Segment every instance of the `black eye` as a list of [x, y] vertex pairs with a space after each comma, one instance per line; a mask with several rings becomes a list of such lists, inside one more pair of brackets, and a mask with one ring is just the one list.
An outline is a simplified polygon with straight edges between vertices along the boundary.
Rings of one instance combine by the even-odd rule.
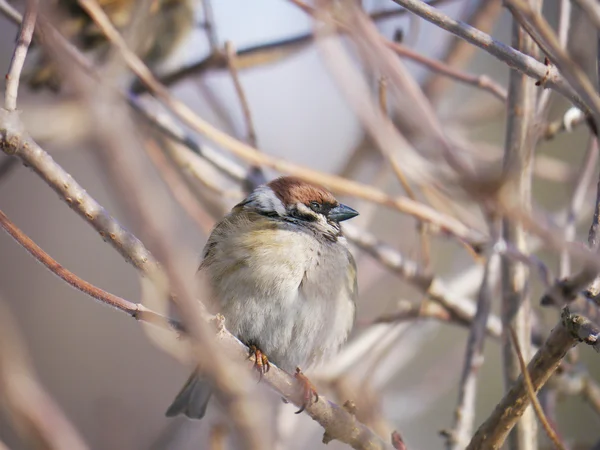
[[312, 202], [311, 201], [309, 205], [312, 210], [316, 212], [321, 212], [322, 206], [321, 204], [315, 201]]

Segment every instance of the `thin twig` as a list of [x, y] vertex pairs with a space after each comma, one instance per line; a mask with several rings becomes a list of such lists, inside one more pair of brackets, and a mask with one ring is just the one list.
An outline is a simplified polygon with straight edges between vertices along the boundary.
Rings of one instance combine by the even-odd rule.
[[[84, 280], [65, 268], [41, 248], [24, 233], [0, 210], [0, 226], [19, 244], [32, 256], [41, 263], [55, 275], [71, 286], [85, 294], [103, 303], [127, 314], [137, 320], [141, 320], [161, 327], [168, 319], [148, 309], [141, 304], [130, 302], [122, 298], [107, 292]], [[181, 327], [177, 322], [169, 321], [175, 329], [181, 329]]]
[[227, 63], [237, 95], [239, 99], [247, 129], [247, 142], [253, 147], [257, 148], [257, 138], [255, 128], [250, 109], [248, 100], [240, 80], [237, 65], [237, 57], [235, 48], [231, 42], [227, 41], [225, 44], [225, 52], [227, 56]]
[[[491, 1], [479, 1], [465, 22], [478, 29], [483, 32], [490, 33], [496, 24], [496, 19], [502, 11], [502, 6], [501, 2]], [[474, 53], [475, 47], [471, 45], [467, 42], [455, 36], [450, 36], [451, 40], [450, 44], [441, 59], [443, 64], [456, 70], [459, 70], [466, 65]], [[437, 73], [433, 73], [426, 81], [423, 88], [425, 94], [433, 104], [437, 103], [443, 92], [449, 83]]]
[[[391, 165], [394, 173], [398, 179], [408, 197], [416, 202], [416, 196], [405, 175], [402, 166], [394, 155], [383, 151], [383, 147], [380, 147], [384, 155]], [[417, 226], [420, 238], [421, 248], [421, 253], [425, 267], [429, 267], [430, 261], [430, 243], [429, 243], [427, 227], [422, 221], [417, 222]], [[382, 113], [386, 118], [388, 114], [387, 101], [387, 81], [385, 77], [381, 77], [378, 86], [379, 102]]]
[[[496, 450], [500, 449], [509, 433], [529, 405], [529, 397], [522, 375], [496, 406], [493, 412], [479, 428], [468, 445], [466, 450]], [[567, 317], [563, 315], [563, 319], [554, 328], [548, 338], [529, 363], [528, 369], [535, 393], [546, 383], [568, 351], [579, 342], [579, 338], [565, 324]]]
[[[564, 233], [565, 239], [569, 241], [574, 241], [576, 234], [576, 220], [582, 208], [597, 166], [598, 158], [598, 145], [596, 137], [591, 137], [584, 157], [579, 170], [579, 175], [575, 178], [576, 182], [568, 207]], [[564, 278], [570, 275], [571, 269], [570, 258], [568, 252], [561, 252], [559, 278]]]
[[447, 435], [446, 448], [455, 450], [464, 449], [471, 440], [475, 417], [475, 406], [477, 390], [477, 385], [479, 370], [483, 363], [483, 352], [485, 341], [488, 318], [490, 314], [494, 289], [491, 282], [490, 271], [492, 261], [497, 255], [491, 254], [486, 263], [477, 302], [477, 310], [470, 327], [462, 375], [459, 385], [458, 403], [455, 411], [453, 428]]
[[469, 73], [463, 72], [455, 68], [440, 61], [429, 58], [420, 54], [401, 44], [390, 41], [386, 41], [386, 45], [393, 50], [399, 55], [403, 56], [419, 63], [437, 73], [448, 77], [457, 81], [483, 90], [488, 92], [501, 101], [505, 102], [507, 98], [507, 93], [505, 89], [486, 75], [473, 75]]
[[519, 361], [521, 371], [528, 395], [534, 410], [547, 435], [558, 450], [566, 450], [564, 445], [547, 419], [538, 399], [527, 368], [527, 365], [522, 354], [517, 336], [513, 328], [509, 327], [508, 329], [510, 334], [512, 344], [514, 345]]
[[525, 54], [494, 39], [489, 35], [463, 22], [454, 19], [434, 8], [419, 0], [391, 0], [426, 20], [480, 48], [515, 69], [536, 80], [545, 80], [545, 87], [552, 89], [560, 93], [582, 108], [587, 109], [583, 101], [560, 74], [555, 67], [548, 67]]
[[5, 109], [12, 111], [16, 110], [17, 106], [17, 100], [20, 77], [25, 61], [29, 46], [32, 40], [34, 32], [38, 9], [38, 0], [27, 0], [26, 7], [17, 42], [6, 77], [5, 104]]
[[174, 167], [172, 162], [168, 159], [160, 148], [156, 141], [149, 139], [145, 141], [144, 147], [150, 159], [173, 195], [182, 207], [204, 233], [208, 234], [211, 230], [214, 224], [214, 220], [200, 205], [197, 200], [183, 180], [180, 172]]
[[202, 0], [202, 7], [204, 15], [204, 21], [203, 25], [205, 30], [210, 47], [211, 53], [218, 51], [219, 45], [215, 23], [211, 0]]

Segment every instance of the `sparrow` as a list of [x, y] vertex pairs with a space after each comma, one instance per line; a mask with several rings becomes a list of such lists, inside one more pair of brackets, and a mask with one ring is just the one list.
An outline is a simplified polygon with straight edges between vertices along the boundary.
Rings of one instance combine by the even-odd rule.
[[[224, 315], [226, 328], [248, 347], [256, 369], [264, 374], [272, 363], [295, 376], [303, 388], [304, 404], [300, 411], [314, 400], [318, 402], [318, 394], [300, 368], [310, 368], [333, 356], [346, 340], [355, 322], [357, 287], [356, 266], [339, 223], [356, 216], [359, 212], [338, 202], [332, 194], [322, 187], [310, 184], [298, 178], [288, 176], [279, 178], [257, 188], [215, 226], [204, 248], [203, 259], [197, 275], [208, 288], [207, 309]], [[182, 413], [191, 418], [203, 418], [211, 393], [211, 384], [196, 371], [190, 377], [166, 412], [169, 417]]]
[[[134, 51], [151, 69], [155, 69], [176, 50], [194, 26], [194, 15], [193, 0], [152, 0], [144, 18], [145, 22], [135, 29], [139, 31], [136, 37]], [[92, 54], [101, 59], [109, 48], [108, 41], [101, 31], [78, 3], [77, 0], [51, 0], [50, 5], [61, 13], [58, 28], [65, 37], [75, 42], [84, 52]], [[60, 90], [60, 74], [53, 62], [42, 53], [35, 56], [32, 66], [27, 69], [24, 77], [33, 89], [47, 87], [53, 90]], [[115, 26], [121, 33], [125, 33], [134, 20], [134, 14], [140, 12], [139, 3], [135, 0], [97, 0]]]

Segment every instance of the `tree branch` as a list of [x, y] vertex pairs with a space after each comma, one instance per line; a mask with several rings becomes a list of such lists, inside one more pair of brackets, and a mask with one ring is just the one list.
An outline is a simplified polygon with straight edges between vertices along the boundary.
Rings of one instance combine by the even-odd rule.
[[[522, 415], [530, 402], [524, 379], [521, 375], [514, 385], [497, 405], [492, 413], [488, 418], [479, 428], [468, 445], [467, 450], [497, 450], [501, 448], [508, 434]], [[579, 342], [579, 338], [572, 332], [570, 327], [567, 323], [569, 314], [563, 312], [562, 319], [554, 328], [544, 344], [532, 359], [528, 366], [529, 374], [535, 393], [543, 386], [554, 372], [568, 351]]]

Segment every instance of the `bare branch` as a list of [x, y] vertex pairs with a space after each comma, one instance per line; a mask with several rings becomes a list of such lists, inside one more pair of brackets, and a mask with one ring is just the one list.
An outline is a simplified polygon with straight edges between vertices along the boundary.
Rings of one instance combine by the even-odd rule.
[[238, 72], [236, 51], [233, 45], [230, 41], [227, 41], [225, 45], [225, 52], [227, 56], [227, 63], [234, 85], [237, 94], [241, 105], [247, 129], [247, 142], [253, 147], [257, 147], [257, 138], [255, 128], [251, 114], [248, 100], [240, 81]]
[[538, 400], [529, 373], [527, 369], [527, 365], [522, 354], [517, 336], [515, 332], [512, 328], [509, 328], [511, 339], [518, 357], [521, 370], [529, 398], [532, 403], [534, 410], [546, 433], [557, 449], [562, 450], [566, 450], [565, 446], [560, 440], [558, 436], [552, 427], [548, 422], [539, 401]]
[[508, 0], [505, 2], [513, 15], [536, 41], [547, 55], [550, 60], [555, 64], [563, 75], [580, 97], [594, 117], [596, 123], [600, 123], [600, 98], [597, 93], [594, 85], [589, 79], [585, 73], [572, 59], [562, 46], [551, 27], [539, 12], [533, 9], [524, 0]]
[[507, 93], [505, 89], [486, 75], [474, 75], [463, 72], [445, 63], [427, 57], [420, 54], [401, 44], [389, 41], [385, 44], [399, 55], [410, 59], [423, 65], [433, 71], [462, 83], [481, 89], [489, 93], [501, 101], [506, 101]]
[[16, 47], [14, 51], [8, 72], [6, 76], [5, 108], [10, 111], [16, 110], [17, 106], [17, 97], [20, 78], [29, 46], [32, 40], [37, 16], [38, 4], [38, 0], [28, 0], [26, 4], [26, 8], [23, 21], [20, 29]]
[[486, 263], [477, 302], [477, 310], [470, 327], [463, 369], [459, 386], [458, 403], [454, 415], [454, 424], [452, 430], [446, 433], [447, 437], [446, 448], [455, 450], [464, 449], [470, 441], [475, 418], [475, 405], [477, 390], [477, 381], [479, 370], [483, 363], [483, 354], [488, 318], [490, 314], [494, 289], [491, 282], [490, 271], [492, 260], [497, 255], [491, 254]]
[[[466, 22], [483, 32], [490, 33], [496, 23], [496, 19], [502, 11], [502, 6], [501, 2], [489, 1], [479, 1], [475, 7]], [[453, 35], [450, 44], [442, 58], [444, 64], [457, 70], [465, 66], [474, 53], [475, 47], [471, 45], [467, 42]], [[424, 92], [435, 105], [449, 83], [437, 74], [433, 74], [426, 81], [423, 88]]]
[[[510, 185], [506, 188], [511, 201], [526, 211], [531, 210], [531, 190], [534, 150], [536, 143], [533, 128], [536, 110], [536, 97], [535, 86], [530, 78], [512, 69], [510, 73], [504, 160], [504, 171], [510, 178]], [[503, 329], [510, 327], [515, 330], [525, 357], [528, 361], [531, 356], [531, 302], [528, 282], [529, 274], [528, 267], [522, 263], [508, 258], [502, 258], [502, 317]], [[533, 450], [537, 448], [537, 426], [533, 410], [524, 411], [523, 417], [510, 437], [510, 447], [515, 450]], [[510, 342], [507, 338], [503, 343], [503, 366], [505, 392], [513, 385], [520, 373], [518, 358]], [[525, 231], [522, 226], [505, 217], [502, 222], [502, 235], [505, 242], [519, 251], [526, 254], [527, 250]], [[518, 50], [526, 54], [535, 54], [536, 48], [535, 43], [521, 28], [517, 22], [513, 20], [512, 31], [512, 44]], [[540, 8], [542, 3], [538, 0], [529, 0], [533, 8]]]
[[[501, 448], [508, 435], [529, 404], [529, 398], [523, 377], [521, 376], [498, 404], [490, 416], [479, 428], [468, 445], [467, 450], [496, 450]], [[562, 359], [571, 348], [579, 342], [579, 338], [570, 330], [565, 322], [568, 320], [568, 314], [563, 314], [563, 318], [554, 328], [547, 340], [534, 356], [528, 366], [529, 374], [535, 393], [541, 388], [555, 371]]]
[[419, 0], [392, 0], [396, 3], [411, 11], [426, 20], [482, 49], [498, 59], [504, 62], [510, 67], [536, 80], [545, 80], [544, 87], [552, 89], [560, 93], [580, 107], [587, 110], [583, 100], [579, 97], [567, 82], [554, 67], [548, 67], [523, 53], [498, 41], [494, 40], [491, 36], [463, 22], [453, 19], [436, 9]]

